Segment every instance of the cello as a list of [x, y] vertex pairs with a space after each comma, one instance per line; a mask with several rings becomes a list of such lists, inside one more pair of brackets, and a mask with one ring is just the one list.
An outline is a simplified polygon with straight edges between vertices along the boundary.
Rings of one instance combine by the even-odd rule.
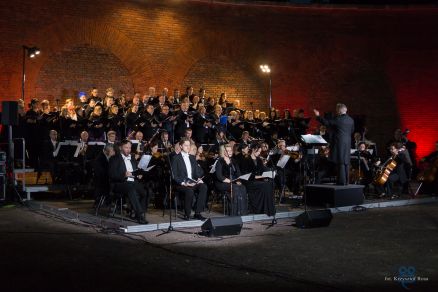
[[417, 179], [418, 181], [422, 182], [431, 183], [434, 181], [435, 181], [438, 170], [438, 157], [437, 157], [427, 166], [429, 167], [424, 168], [424, 170], [418, 174]]
[[377, 185], [383, 186], [387, 181], [392, 171], [396, 168], [397, 164], [397, 163], [395, 159], [397, 155], [393, 155], [395, 156], [390, 157], [384, 164], [380, 170], [378, 170], [374, 179], [374, 183]]

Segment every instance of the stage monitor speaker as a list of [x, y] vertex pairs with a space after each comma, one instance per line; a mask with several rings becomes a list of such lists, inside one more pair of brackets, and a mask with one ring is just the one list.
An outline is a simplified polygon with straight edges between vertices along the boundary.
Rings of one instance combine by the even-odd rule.
[[18, 102], [16, 101], [3, 101], [2, 103], [2, 107], [1, 124], [6, 125], [14, 125], [12, 126], [18, 125]]
[[242, 220], [240, 216], [236, 216], [232, 217], [213, 217], [208, 219], [201, 227], [202, 232], [211, 237], [229, 235], [236, 235], [240, 234], [243, 224]]
[[295, 218], [295, 222], [297, 227], [300, 228], [306, 228], [325, 227], [329, 225], [333, 217], [331, 212], [328, 208], [324, 210], [313, 210], [304, 212]]

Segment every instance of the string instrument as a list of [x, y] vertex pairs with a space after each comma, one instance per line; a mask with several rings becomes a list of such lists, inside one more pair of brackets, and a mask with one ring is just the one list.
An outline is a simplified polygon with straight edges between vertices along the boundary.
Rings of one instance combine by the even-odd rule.
[[287, 155], [291, 157], [290, 158], [295, 160], [299, 158], [302, 158], [300, 157], [300, 153], [301, 152], [297, 151], [284, 150], [283, 155]]
[[425, 169], [418, 174], [417, 179], [418, 181], [431, 183], [432, 182], [436, 179], [438, 171], [438, 158], [435, 158]]
[[397, 161], [396, 163], [395, 158], [397, 156], [392, 156], [394, 157], [389, 158], [384, 164], [381, 169], [377, 171], [374, 181], [375, 184], [383, 186], [387, 181], [389, 176], [394, 169], [395, 169], [397, 165]]

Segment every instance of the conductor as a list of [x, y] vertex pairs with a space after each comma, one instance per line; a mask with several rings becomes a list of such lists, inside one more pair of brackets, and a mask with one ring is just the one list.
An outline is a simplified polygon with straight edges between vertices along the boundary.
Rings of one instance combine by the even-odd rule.
[[329, 160], [335, 163], [337, 172], [337, 185], [348, 185], [348, 175], [350, 159], [351, 137], [354, 131], [354, 121], [347, 113], [347, 108], [345, 104], [339, 103], [336, 106], [336, 110], [337, 116], [333, 119], [326, 119], [320, 116], [319, 110], [313, 109], [317, 120], [322, 124], [330, 128], [333, 132], [332, 146], [330, 144], [330, 151]]

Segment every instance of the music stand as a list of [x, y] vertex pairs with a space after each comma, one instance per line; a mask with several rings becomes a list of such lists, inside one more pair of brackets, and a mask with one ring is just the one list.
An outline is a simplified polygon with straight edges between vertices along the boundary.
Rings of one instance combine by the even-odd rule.
[[[315, 181], [315, 152], [315, 147], [318, 146], [324, 146], [328, 145], [328, 142], [320, 135], [314, 135], [308, 134], [306, 135], [301, 135], [301, 139], [306, 146], [311, 146], [312, 151], [313, 155], [313, 180], [312, 182], [314, 185]], [[307, 212], [307, 203], [306, 184], [308, 183], [305, 183], [304, 188], [304, 202], [305, 212]]]
[[66, 191], [71, 201], [72, 200], [72, 196], [70, 188], [71, 187], [70, 178], [72, 175], [74, 168], [74, 162], [72, 161], [79, 145], [79, 143], [74, 141], [59, 142], [57, 149], [55, 150], [54, 157], [58, 160], [57, 164], [61, 167], [64, 174], [63, 177], [62, 182], [65, 183], [67, 189]]
[[318, 146], [324, 146], [328, 145], [328, 142], [320, 135], [316, 135], [309, 134], [305, 135], [301, 135], [301, 139], [305, 146], [311, 147], [313, 155], [313, 167], [312, 165], [313, 171], [313, 178], [312, 183], [315, 183], [316, 179], [315, 174], [315, 158], [316, 154], [315, 147]]

